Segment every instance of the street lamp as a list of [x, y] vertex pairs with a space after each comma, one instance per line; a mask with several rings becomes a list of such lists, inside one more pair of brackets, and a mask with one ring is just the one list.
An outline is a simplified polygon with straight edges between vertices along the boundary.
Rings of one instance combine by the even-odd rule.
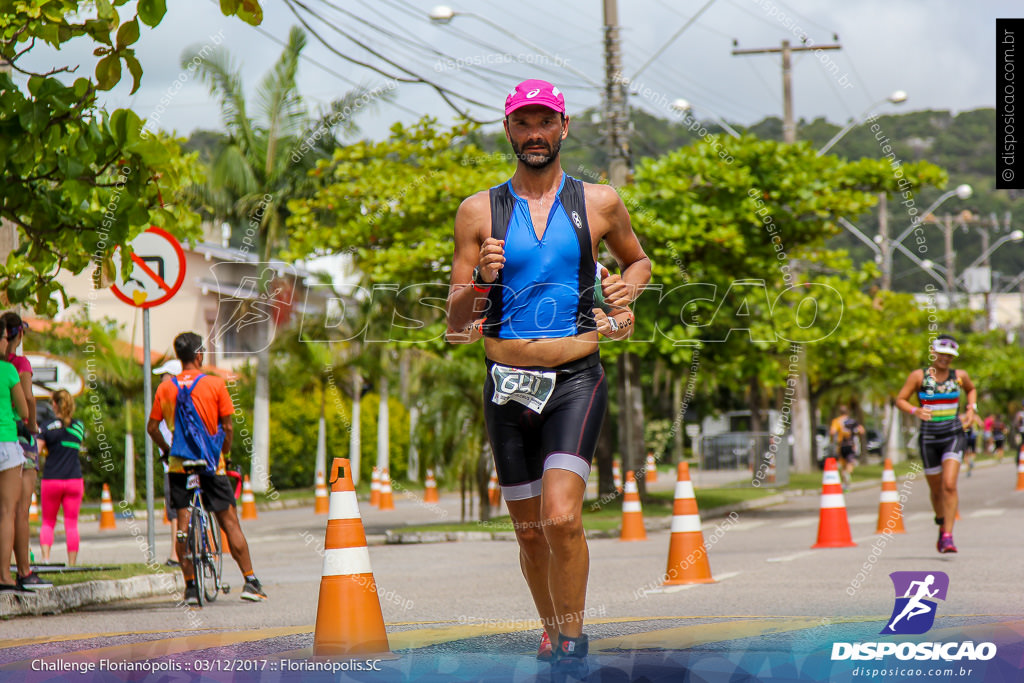
[[[922, 214], [923, 217], [927, 217], [944, 202], [954, 196], [962, 200], [966, 200], [972, 196], [973, 190], [971, 186], [967, 184], [961, 184], [955, 189], [945, 192], [930, 206]], [[913, 221], [910, 226], [896, 238], [890, 246], [890, 252], [895, 249], [895, 245], [900, 244], [918, 225], [921, 221]]]
[[[712, 111], [706, 109], [706, 111], [716, 123], [729, 133], [734, 138], [740, 138], [740, 134], [720, 117]], [[692, 110], [692, 106], [689, 101], [683, 98], [676, 98], [671, 105], [672, 109], [685, 115], [685, 113]], [[633, 94], [638, 94], [634, 92]]]
[[860, 124], [877, 107], [887, 102], [898, 104], [905, 102], [907, 98], [907, 93], [902, 90], [897, 90], [887, 97], [873, 104], [867, 109], [857, 118], [852, 120], [843, 128], [818, 151], [819, 156], [826, 153], [830, 149], [844, 136], [854, 127]]
[[[969, 270], [979, 265], [983, 262], [1002, 245], [1008, 242], [1019, 242], [1024, 240], [1024, 231], [1018, 229], [1000, 238], [993, 244], [964, 270]], [[958, 279], [963, 280], [963, 274]]]
[[555, 65], [559, 66], [583, 79], [587, 83], [600, 89], [605, 88], [602, 84], [594, 80], [584, 73], [572, 67], [564, 59], [554, 55], [524, 38], [510, 31], [506, 28], [482, 15], [465, 11], [456, 11], [449, 6], [439, 5], [430, 10], [428, 16], [433, 23], [447, 26], [455, 16], [468, 16], [483, 22], [504, 34], [526, 45], [537, 52], [552, 59]]

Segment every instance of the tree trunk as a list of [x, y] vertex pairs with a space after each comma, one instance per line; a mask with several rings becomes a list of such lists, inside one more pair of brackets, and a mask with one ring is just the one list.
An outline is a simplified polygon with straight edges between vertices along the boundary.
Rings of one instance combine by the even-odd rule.
[[[636, 355], [627, 352], [622, 355], [628, 357], [627, 365], [628, 379], [627, 401], [626, 409], [630, 422], [628, 467], [624, 461], [623, 472], [624, 482], [626, 471], [631, 470], [638, 472], [646, 465], [645, 456], [646, 452], [644, 434], [643, 393], [640, 389], [641, 385], [641, 371], [639, 359]], [[644, 477], [640, 477], [637, 482], [640, 495], [644, 496], [646, 492], [646, 482]]]
[[485, 443], [479, 450], [479, 455], [476, 466], [476, 478], [479, 506], [479, 521], [487, 521], [491, 519], [491, 508], [489, 498], [490, 469], [489, 465], [491, 461], [489, 445]]
[[680, 374], [674, 378], [672, 394], [672, 403], [676, 417], [673, 423], [673, 445], [672, 443], [673, 455], [672, 462], [673, 466], [677, 466], [685, 458], [684, 448], [685, 426], [685, 411], [683, 406], [684, 386], [683, 376]]
[[763, 397], [759, 380], [756, 376], [751, 376], [749, 384], [749, 406], [751, 414], [751, 431], [755, 433], [761, 433], [765, 431], [762, 416], [762, 411]]
[[803, 345], [792, 344], [791, 348], [798, 347], [798, 366], [795, 384], [791, 397], [791, 434], [793, 438], [793, 471], [798, 472], [811, 472], [815, 470], [814, 431], [813, 419], [811, 413], [807, 375], [806, 351]]
[[[125, 420], [126, 424], [125, 443], [125, 465], [124, 488], [124, 500], [129, 504], [134, 504], [136, 500], [136, 482], [134, 441], [131, 424], [132, 410], [132, 401], [128, 398], [125, 402]], [[30, 396], [28, 400], [33, 400]]]
[[270, 386], [269, 374], [270, 366], [270, 327], [272, 323], [269, 319], [264, 327], [265, 336], [258, 354], [253, 417], [253, 436], [250, 479], [252, 489], [254, 493], [266, 492], [269, 486], [270, 412], [269, 410]]
[[612, 463], [614, 458], [615, 440], [615, 431], [610, 416], [606, 416], [599, 437], [595, 454], [595, 459], [598, 470], [598, 494], [600, 498], [609, 495], [615, 490], [612, 474]]
[[354, 483], [358, 484], [361, 464], [361, 408], [362, 378], [358, 368], [352, 368], [353, 393], [349, 441], [349, 457]]
[[318, 424], [317, 446], [316, 449], [314, 471], [314, 483], [316, 475], [321, 474], [326, 477], [328, 473], [325, 471], [326, 463], [326, 421], [325, 417], [326, 387], [324, 380], [320, 381], [320, 410]]
[[[381, 472], [385, 469], [389, 469], [389, 411], [388, 407], [389, 395], [389, 384], [386, 376], [382, 371], [379, 386], [379, 405], [377, 431], [377, 465]], [[389, 472], [394, 479], [394, 474]]]
[[416, 434], [417, 426], [420, 414], [420, 410], [418, 405], [414, 405], [410, 407], [409, 425], [409, 448], [407, 474], [407, 478], [412, 482], [419, 482], [420, 461]]

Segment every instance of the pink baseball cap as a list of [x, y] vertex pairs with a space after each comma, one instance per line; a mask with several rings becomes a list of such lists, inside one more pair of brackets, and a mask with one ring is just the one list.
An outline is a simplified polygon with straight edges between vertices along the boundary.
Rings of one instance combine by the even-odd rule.
[[542, 105], [560, 113], [565, 114], [565, 104], [564, 97], [558, 88], [546, 81], [537, 79], [529, 79], [518, 84], [507, 96], [505, 106], [505, 115], [507, 116], [516, 109], [530, 105]]

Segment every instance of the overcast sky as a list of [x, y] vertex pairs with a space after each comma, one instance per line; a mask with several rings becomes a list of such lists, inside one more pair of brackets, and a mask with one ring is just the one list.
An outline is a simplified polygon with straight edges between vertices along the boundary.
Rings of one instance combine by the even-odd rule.
[[[740, 48], [778, 47], [784, 38], [796, 44], [804, 34], [815, 45], [832, 44], [836, 33], [842, 50], [824, 53], [835, 68], [810, 51], [794, 57], [793, 76], [796, 116], [810, 120], [821, 115], [836, 123], [855, 117], [896, 90], [906, 90], [909, 100], [899, 108], [884, 103], [878, 112], [938, 109], [958, 111], [994, 106], [995, 17], [1013, 16], [1017, 2], [947, 0], [716, 0], [635, 82], [650, 94], [631, 98], [631, 103], [663, 117], [671, 115], [662, 102], [682, 98], [692, 102], [697, 118], [719, 116], [745, 125], [782, 112], [780, 56], [731, 56], [734, 39]], [[315, 13], [396, 63], [461, 95], [493, 106], [486, 107], [455, 100], [478, 120], [499, 118], [506, 91], [520, 79], [537, 76], [551, 80], [564, 89], [570, 114], [600, 103], [600, 90], [528, 45], [532, 43], [596, 83], [603, 80], [602, 3], [598, 0], [451, 1], [452, 8], [480, 16], [458, 16], [447, 26], [430, 24], [426, 13], [438, 3], [432, 0], [301, 0]], [[186, 47], [221, 41], [242, 67], [243, 80], [250, 102], [261, 77], [278, 57], [290, 27], [299, 21], [281, 0], [263, 0], [265, 19], [260, 30], [221, 15], [213, 0], [174, 0], [161, 26], [144, 30], [137, 51], [145, 71], [142, 88], [130, 97], [130, 77], [102, 100], [108, 108], [130, 106], [145, 119], [151, 117], [176, 79], [182, 78], [181, 55]], [[624, 0], [619, 3], [626, 75], [631, 75], [703, 6], [707, 0]], [[388, 78], [345, 60], [311, 35], [300, 72], [301, 92], [315, 110], [357, 83], [381, 87]], [[365, 136], [382, 138], [393, 121], [411, 122], [424, 112], [451, 121], [454, 111], [426, 84], [401, 83], [394, 92], [394, 104], [384, 103], [358, 119]], [[205, 87], [192, 79], [177, 90], [160, 116], [160, 127], [186, 136], [196, 128], [222, 129], [219, 110]], [[80, 72], [93, 72], [92, 45], [79, 44], [57, 53], [37, 49], [24, 65], [44, 70], [55, 65], [80, 65]], [[301, 8], [296, 8], [329, 45], [342, 54], [398, 72]], [[467, 63], [455, 69], [429, 48]], [[518, 41], [489, 24], [485, 19], [524, 39]], [[391, 32], [391, 36], [375, 31], [373, 25]]]

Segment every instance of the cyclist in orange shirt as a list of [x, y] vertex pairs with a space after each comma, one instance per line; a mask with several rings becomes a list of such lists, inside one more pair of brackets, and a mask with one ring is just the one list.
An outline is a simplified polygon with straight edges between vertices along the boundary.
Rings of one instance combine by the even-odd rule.
[[[253, 571], [248, 545], [238, 520], [233, 489], [226, 474], [225, 455], [229, 453], [233, 434], [232, 418], [234, 407], [224, 380], [201, 372], [204, 354], [202, 338], [193, 332], [178, 334], [174, 342], [175, 353], [184, 369], [176, 378], [179, 385], [192, 388], [191, 398], [199, 415], [209, 434], [216, 434], [219, 426], [223, 429], [224, 439], [216, 473], [212, 475], [200, 474], [200, 486], [204, 505], [215, 514], [221, 527], [227, 535], [230, 552], [246, 579], [241, 599], [252, 601], [264, 601], [267, 597]], [[184, 459], [170, 455], [171, 448], [158, 427], [163, 419], [174, 433], [175, 410], [178, 392], [174, 382], [162, 382], [158, 387], [146, 430], [163, 455], [168, 458], [171, 503], [178, 515], [177, 551], [186, 585], [185, 600], [186, 604], [198, 604], [198, 594], [194, 578], [194, 569], [188, 557], [186, 543], [189, 518], [190, 493], [186, 487], [187, 479], [183, 466]], [[202, 459], [202, 454], [196, 453], [192, 459]]]

